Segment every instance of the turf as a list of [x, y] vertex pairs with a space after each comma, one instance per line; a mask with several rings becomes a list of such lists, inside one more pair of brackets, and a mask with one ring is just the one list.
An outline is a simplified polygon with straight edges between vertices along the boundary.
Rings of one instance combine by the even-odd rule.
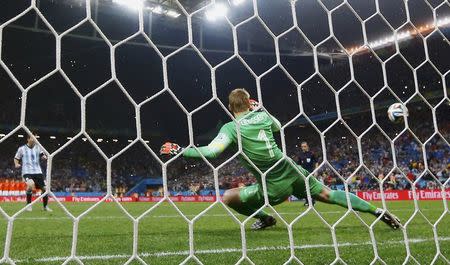
[[[295, 245], [295, 255], [305, 264], [328, 264], [336, 260], [336, 249], [344, 262], [348, 264], [369, 264], [374, 258], [374, 252], [368, 228], [353, 214], [349, 214], [341, 220], [335, 229], [339, 248], [334, 248], [330, 229], [323, 221], [333, 224], [345, 214], [345, 209], [332, 205], [328, 205], [317, 203], [316, 208], [324, 220], [312, 211], [303, 216], [293, 226], [293, 237]], [[72, 222], [57, 204], [51, 203], [54, 213], [43, 212], [36, 203], [34, 211], [21, 213], [14, 222], [10, 256], [18, 264], [62, 264], [71, 251], [73, 226]], [[77, 255], [81, 257], [84, 264], [124, 264], [132, 254], [133, 238], [133, 223], [115, 203], [102, 203], [79, 221]], [[189, 225], [169, 203], [163, 203], [139, 222], [138, 233], [138, 252], [143, 260], [150, 264], [177, 264], [188, 258], [189, 248]], [[197, 258], [204, 264], [235, 264], [242, 256], [242, 247], [241, 232], [239, 226], [221, 205], [215, 205], [194, 223], [194, 246]], [[284, 264], [290, 257], [288, 230], [278, 216], [278, 223], [276, 227], [262, 231], [254, 232], [249, 230], [252, 219], [246, 225], [246, 240], [249, 259], [256, 264]], [[430, 264], [436, 253], [436, 245], [433, 239], [432, 225], [418, 212], [408, 225], [407, 234], [411, 240], [410, 245], [411, 253], [420, 264]], [[403, 232], [392, 230], [383, 223], [376, 223], [374, 229], [378, 254], [388, 264], [402, 264], [406, 256]], [[450, 216], [448, 212], [437, 226], [440, 249], [445, 257], [450, 261]], [[280, 215], [288, 224], [306, 209], [302, 203], [291, 202], [274, 207]], [[442, 201], [423, 201], [419, 205], [424, 216], [434, 222], [444, 213]], [[401, 220], [406, 220], [414, 213], [414, 204], [410, 202], [392, 202], [387, 205]], [[190, 219], [207, 208], [211, 204], [203, 203], [176, 203], [177, 207]], [[153, 205], [149, 203], [123, 203], [124, 208], [134, 216], [139, 216]], [[80, 214], [92, 205], [88, 203], [68, 203], [64, 205], [74, 215]], [[10, 215], [24, 206], [19, 203], [4, 203], [0, 206]], [[3, 249], [7, 222], [3, 219], [0, 223], [1, 246]], [[367, 214], [360, 214], [362, 220], [370, 224], [375, 219]], [[448, 264], [442, 258], [435, 264]], [[244, 220], [243, 216], [236, 215], [240, 220]], [[197, 264], [192, 260], [186, 264]]]

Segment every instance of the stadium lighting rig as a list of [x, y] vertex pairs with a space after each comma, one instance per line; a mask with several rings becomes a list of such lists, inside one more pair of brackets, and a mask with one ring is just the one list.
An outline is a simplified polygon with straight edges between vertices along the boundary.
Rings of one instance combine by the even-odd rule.
[[[205, 12], [205, 16], [207, 20], [212, 21], [216, 21], [217, 19], [225, 17], [228, 13], [228, 7], [225, 5], [221, 3], [215, 3]], [[230, 3], [235, 6], [238, 6], [246, 2], [248, 0], [231, 0]]]
[[[397, 36], [394, 35], [376, 40], [372, 42], [369, 42], [369, 46], [373, 49], [384, 47], [388, 45], [396, 42], [396, 40], [401, 41], [408, 39], [416, 35], [431, 31], [437, 28], [450, 25], [450, 17], [444, 17], [446, 18], [436, 20], [436, 24], [427, 24], [419, 27], [415, 30], [411, 31], [409, 30], [397, 33]], [[358, 47], [353, 47], [347, 50], [351, 53], [356, 51], [367, 50], [367, 46], [360, 46]]]
[[163, 14], [164, 12], [163, 8], [160, 6], [155, 6], [153, 7], [148, 7], [147, 9], [154, 13], [159, 14]]
[[168, 10], [166, 13], [166, 15], [171, 17], [176, 18], [180, 16], [180, 15], [181, 14], [176, 11], [172, 10]]
[[113, 3], [115, 3], [126, 7], [134, 10], [138, 10], [143, 8], [144, 7], [144, 3], [143, 0], [113, 0]]
[[240, 5], [246, 1], [247, 0], [233, 0], [232, 3], [232, 4], [236, 6]]
[[[109, 143], [110, 140], [101, 138], [97, 138], [95, 141], [98, 143], [102, 143], [103, 142]], [[57, 138], [57, 136], [53, 135], [47, 137], [52, 140], [56, 140]], [[26, 137], [22, 134], [18, 134], [17, 137], [19, 138], [23, 138]], [[119, 140], [114, 138], [115, 139], [111, 139], [112, 142], [115, 143], [119, 142]], [[64, 138], [67, 140], [71, 140], [74, 138], [72, 137], [68, 136]], [[0, 134], [0, 138], [7, 136], [5, 135], [7, 134], [1, 133]], [[144, 140], [144, 142], [148, 144], [151, 141], [147, 140]], [[134, 140], [128, 139], [127, 142], [131, 143]], [[34, 137], [38, 138], [36, 139], [42, 138], [38, 135]], [[87, 138], [82, 138], [83, 141], [87, 141]]]
[[205, 12], [205, 16], [207, 20], [211, 21], [215, 21], [219, 18], [224, 17], [226, 16], [228, 12], [228, 8], [223, 4], [222, 3], [218, 3], [213, 5]]
[[[149, 6], [146, 6], [146, 0], [112, 0], [113, 3], [126, 7], [132, 10], [139, 10], [143, 9], [153, 13], [161, 15], [165, 15], [169, 17], [176, 18], [180, 16], [180, 12], [173, 9], [167, 8], [157, 4], [152, 4], [151, 1]], [[211, 6], [205, 13], [206, 19], [210, 21], [215, 21], [220, 18], [226, 16], [228, 12], [228, 7], [221, 3], [216, 3]], [[230, 3], [235, 6], [238, 6], [246, 2], [248, 0], [231, 0]]]
[[169, 17], [176, 18], [180, 16], [181, 14], [177, 11], [173, 9], [165, 8], [164, 8], [160, 5], [156, 5], [146, 6], [144, 0], [112, 0], [113, 3], [116, 4], [126, 7], [132, 10], [142, 10], [140, 9], [146, 10], [153, 13], [161, 15], [165, 15]]

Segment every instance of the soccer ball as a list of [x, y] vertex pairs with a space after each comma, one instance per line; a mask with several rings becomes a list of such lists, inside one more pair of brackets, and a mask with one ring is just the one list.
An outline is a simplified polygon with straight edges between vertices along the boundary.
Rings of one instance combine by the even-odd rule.
[[400, 122], [404, 119], [403, 118], [408, 116], [408, 111], [407, 107], [400, 103], [394, 103], [389, 107], [387, 112], [389, 120], [393, 122]]

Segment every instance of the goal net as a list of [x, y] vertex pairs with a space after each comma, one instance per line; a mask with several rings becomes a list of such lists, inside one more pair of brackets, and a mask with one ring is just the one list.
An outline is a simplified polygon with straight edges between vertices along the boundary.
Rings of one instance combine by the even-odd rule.
[[[27, 0], [3, 0], [0, 15], [0, 110], [0, 205], [3, 254], [0, 263], [17, 264], [99, 264], [106, 263], [137, 264], [450, 264], [450, 97], [450, 3], [443, 0], [283, 0], [273, 1], [251, 0]], [[167, 141], [198, 149], [211, 141], [224, 123], [236, 120], [228, 107], [228, 92], [239, 87], [247, 89], [263, 110], [281, 121], [281, 130], [275, 136], [284, 158], [310, 168], [311, 174], [305, 179], [315, 178], [333, 190], [345, 190], [349, 208], [341, 208], [315, 203], [306, 184], [307, 195], [303, 198], [289, 197], [289, 202], [276, 206], [269, 203], [265, 176], [279, 164], [262, 173], [244, 152], [238, 122], [236, 152], [228, 150], [217, 159], [202, 158], [196, 161], [183, 158], [183, 152], [170, 158], [160, 156], [159, 147]], [[279, 220], [276, 229], [256, 233], [249, 229], [255, 215], [242, 216], [226, 206], [222, 199], [225, 190], [255, 184], [254, 175], [241, 167], [238, 158], [245, 160], [261, 175], [265, 204], [261, 208]], [[30, 214], [25, 204], [25, 188], [19, 170], [12, 163], [16, 151], [29, 137], [41, 146], [47, 159], [42, 164], [47, 190], [35, 190]], [[400, 230], [390, 231], [379, 219], [354, 210], [349, 202], [351, 193], [401, 218]], [[401, 103], [409, 112], [407, 117], [395, 122], [389, 120], [387, 110], [393, 103]], [[45, 195], [49, 197], [53, 213], [37, 212]], [[33, 245], [48, 244], [40, 250]], [[44, 243], [36, 240], [43, 233]]]

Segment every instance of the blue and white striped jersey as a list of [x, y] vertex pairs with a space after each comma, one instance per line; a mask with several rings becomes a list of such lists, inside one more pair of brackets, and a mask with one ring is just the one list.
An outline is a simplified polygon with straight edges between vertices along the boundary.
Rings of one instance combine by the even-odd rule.
[[28, 174], [42, 174], [42, 170], [40, 164], [40, 156], [44, 153], [42, 149], [36, 144], [32, 147], [27, 146], [26, 144], [20, 147], [19, 147], [15, 156], [15, 159], [20, 160], [21, 160], [22, 170], [22, 176]]

